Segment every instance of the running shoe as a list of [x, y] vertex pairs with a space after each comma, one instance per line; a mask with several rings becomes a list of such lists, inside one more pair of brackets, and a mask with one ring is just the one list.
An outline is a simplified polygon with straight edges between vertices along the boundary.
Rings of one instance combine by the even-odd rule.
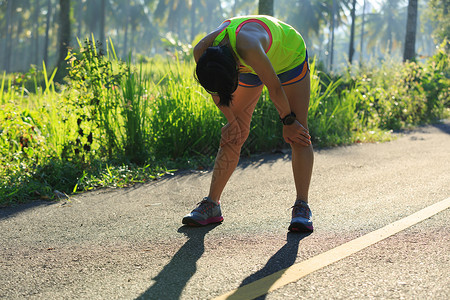
[[292, 214], [292, 219], [290, 225], [288, 229], [289, 231], [298, 232], [313, 232], [312, 214], [310, 209], [308, 205], [305, 201], [297, 200], [293, 207]]
[[208, 197], [205, 197], [192, 212], [187, 215], [183, 218], [182, 223], [191, 226], [203, 226], [214, 223], [219, 223], [223, 221], [223, 217], [221, 211], [220, 204], [217, 204]]

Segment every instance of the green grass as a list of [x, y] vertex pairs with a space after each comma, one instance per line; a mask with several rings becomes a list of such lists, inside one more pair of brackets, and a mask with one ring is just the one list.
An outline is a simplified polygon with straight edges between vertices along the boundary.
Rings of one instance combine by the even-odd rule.
[[[153, 58], [139, 65], [118, 61], [111, 42], [104, 56], [92, 44], [84, 43], [78, 52], [69, 54], [69, 74], [65, 84], [53, 83], [54, 72], [48, 75], [44, 65], [42, 73], [33, 69], [26, 74], [3, 74], [0, 87], [0, 206], [39, 198], [55, 200], [55, 190], [69, 194], [101, 187], [123, 187], [152, 180], [175, 169], [202, 169], [211, 167], [219, 144], [221, 127], [227, 122], [211, 99], [193, 78], [193, 60]], [[392, 139], [390, 131], [437, 121], [449, 117], [449, 54], [441, 51], [425, 63], [383, 64], [379, 67], [363, 68], [338, 76], [330, 76], [316, 68], [315, 60], [311, 61], [311, 98], [308, 122], [315, 147], [325, 147], [363, 142], [385, 141]], [[250, 135], [242, 150], [243, 155], [259, 153], [286, 146], [281, 135], [282, 125], [265, 89], [253, 115]]]

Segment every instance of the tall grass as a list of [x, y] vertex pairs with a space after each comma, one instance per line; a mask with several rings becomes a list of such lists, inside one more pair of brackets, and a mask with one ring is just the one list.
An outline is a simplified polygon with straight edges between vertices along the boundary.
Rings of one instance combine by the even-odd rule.
[[[137, 65], [120, 61], [115, 57], [114, 45], [110, 43], [105, 53], [94, 44], [87, 42], [80, 46], [80, 51], [69, 54], [69, 75], [64, 86], [53, 83], [54, 72], [48, 75], [46, 69], [41, 73], [3, 75], [0, 87], [0, 205], [35, 198], [54, 198], [54, 190], [69, 193], [104, 186], [123, 186], [152, 179], [172, 168], [201, 168], [210, 166], [219, 145], [220, 129], [226, 121], [209, 96], [193, 78], [194, 63], [190, 60], [156, 58]], [[316, 69], [315, 61], [311, 61], [311, 96], [308, 122], [315, 146], [329, 146], [389, 139], [390, 130], [438, 120], [449, 116], [449, 55], [442, 51], [424, 64], [383, 65], [379, 68], [358, 70], [355, 74], [332, 77]], [[253, 115], [250, 135], [242, 151], [244, 155], [271, 150], [285, 146], [281, 135], [282, 129], [277, 113], [265, 89]]]
[[178, 60], [173, 64], [169, 64], [167, 75], [161, 83], [152, 104], [149, 127], [151, 128], [151, 146], [156, 157], [169, 157], [173, 159], [183, 157], [191, 157], [195, 155], [210, 155], [215, 152], [218, 146], [220, 129], [223, 124], [224, 120], [220, 112], [209, 97], [193, 79], [192, 72], [193, 68], [191, 62], [182, 62]]

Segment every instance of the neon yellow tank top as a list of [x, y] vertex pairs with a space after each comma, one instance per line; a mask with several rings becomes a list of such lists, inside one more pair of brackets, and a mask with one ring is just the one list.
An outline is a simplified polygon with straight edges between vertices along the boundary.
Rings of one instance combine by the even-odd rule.
[[265, 16], [257, 15], [253, 16], [248, 16], [231, 18], [223, 22], [230, 24], [217, 36], [212, 45], [217, 46], [225, 37], [227, 33], [233, 50], [243, 65], [241, 65], [239, 71], [242, 73], [249, 73], [256, 74], [254, 70], [244, 62], [237, 52], [236, 47], [236, 38], [238, 33], [244, 24], [251, 22], [255, 22], [263, 26], [269, 35], [270, 39], [270, 44], [266, 53], [276, 73], [279, 74], [294, 68], [304, 62], [306, 55], [306, 46], [302, 37], [293, 27], [271, 16]]

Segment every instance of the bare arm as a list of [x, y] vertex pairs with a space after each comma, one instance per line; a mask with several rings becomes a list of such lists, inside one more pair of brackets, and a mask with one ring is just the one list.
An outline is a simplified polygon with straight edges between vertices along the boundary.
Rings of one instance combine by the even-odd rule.
[[272, 65], [265, 52], [261, 41], [254, 37], [251, 33], [247, 34], [242, 31], [238, 36], [238, 45], [237, 50], [246, 63], [251, 66], [261, 80], [266, 86], [269, 92], [271, 100], [274, 104], [280, 116], [283, 117], [291, 113], [290, 105], [280, 81]]
[[207, 35], [202, 39], [200, 41], [194, 48], [193, 51], [195, 61], [198, 62], [198, 61], [201, 56], [206, 50], [208, 47], [212, 46], [213, 43], [215, 39], [225, 27], [227, 27], [229, 23], [225, 22], [226, 23], [223, 23], [216, 29], [212, 32]]
[[[206, 49], [212, 45], [215, 39], [220, 33], [229, 23], [225, 22], [220, 25], [217, 29], [207, 35], [194, 47], [193, 52], [195, 61], [198, 62], [199, 59], [206, 50]], [[218, 107], [224, 115], [228, 122], [230, 123], [234, 122], [236, 118], [232, 112], [231, 108], [219, 105], [220, 98], [216, 95], [212, 95], [213, 101]]]
[[[271, 63], [264, 50], [264, 39], [257, 39], [258, 35], [253, 34], [250, 30], [248, 34], [243, 32], [239, 33], [237, 50], [246, 63], [251, 66], [258, 76], [268, 89], [270, 97], [279, 114], [280, 117], [283, 118], [291, 113], [291, 108], [287, 97], [279, 79]], [[308, 130], [297, 121], [288, 126], [283, 126], [283, 137], [287, 143], [298, 143], [307, 146], [310, 144], [310, 138]]]

